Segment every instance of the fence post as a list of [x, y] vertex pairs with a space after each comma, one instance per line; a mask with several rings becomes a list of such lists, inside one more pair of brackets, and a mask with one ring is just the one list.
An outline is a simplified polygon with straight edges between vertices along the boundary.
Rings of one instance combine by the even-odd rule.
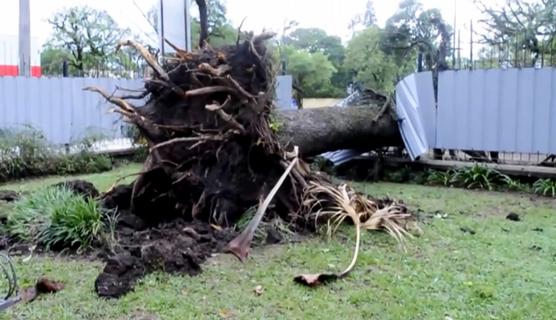
[[470, 64], [469, 69], [472, 70], [473, 70], [473, 22], [471, 19], [470, 24]]
[[63, 77], [68, 77], [68, 64], [67, 59], [64, 59], [63, 63], [62, 64], [62, 71]]

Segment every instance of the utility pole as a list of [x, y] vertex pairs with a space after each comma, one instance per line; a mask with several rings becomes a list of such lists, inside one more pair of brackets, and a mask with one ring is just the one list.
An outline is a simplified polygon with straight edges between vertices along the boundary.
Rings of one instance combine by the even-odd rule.
[[23, 76], [28, 77], [31, 75], [31, 47], [30, 24], [30, 0], [19, 0], [19, 33], [18, 38], [19, 46], [18, 44], [19, 67], [19, 76]]

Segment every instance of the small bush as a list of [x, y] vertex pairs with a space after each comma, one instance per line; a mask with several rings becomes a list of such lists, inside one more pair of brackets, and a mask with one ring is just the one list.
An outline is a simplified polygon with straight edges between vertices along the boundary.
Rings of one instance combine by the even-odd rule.
[[396, 170], [384, 170], [384, 180], [391, 182], [397, 183], [401, 183], [406, 182], [412, 180], [412, 172], [410, 167], [406, 166], [403, 166], [405, 167], [394, 169]]
[[426, 173], [426, 184], [431, 185], [450, 186], [451, 184], [452, 179], [455, 172], [452, 170], [444, 171], [440, 171], [429, 169]]
[[101, 210], [93, 199], [86, 199], [64, 188], [55, 188], [51, 187], [27, 195], [14, 205], [12, 214], [8, 215], [7, 230], [11, 235], [23, 240], [31, 241], [49, 248], [54, 246], [75, 247], [81, 249], [89, 247], [101, 234], [103, 227]]
[[556, 180], [552, 179], [538, 179], [533, 185], [533, 192], [537, 194], [545, 196], [556, 197]]
[[470, 189], [478, 189], [493, 190], [498, 185], [502, 185], [507, 176], [506, 176], [495, 170], [489, 168], [485, 166], [473, 165], [475, 166], [458, 169], [452, 177], [451, 182], [455, 185], [463, 187]]
[[514, 179], [506, 175], [503, 175], [502, 182], [502, 188], [506, 190], [524, 192], [530, 192], [530, 185], [525, 183], [523, 183], [516, 179]]

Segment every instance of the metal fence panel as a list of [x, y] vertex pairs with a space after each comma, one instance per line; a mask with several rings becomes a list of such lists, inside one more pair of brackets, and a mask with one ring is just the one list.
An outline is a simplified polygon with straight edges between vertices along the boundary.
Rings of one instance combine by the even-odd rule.
[[529, 68], [525, 69], [490, 70], [470, 70], [446, 71], [439, 74], [438, 112], [436, 148], [548, 154], [556, 152], [556, 143], [551, 139], [556, 123], [556, 103], [553, 97], [556, 88], [555, 77], [556, 69], [550, 68], [538, 69]]
[[[82, 90], [88, 86], [95, 86], [101, 88], [109, 93], [115, 93], [117, 88], [136, 89], [141, 89], [144, 84], [142, 79], [86, 78], [54, 78], [0, 77], [0, 129], [16, 128], [27, 125], [39, 130], [44, 134], [48, 141], [54, 144], [64, 144], [77, 142], [91, 135], [99, 134], [108, 139], [118, 139], [124, 137], [124, 124], [119, 115], [108, 111], [111, 107], [109, 103], [97, 93]], [[291, 76], [280, 76], [277, 80], [277, 103], [280, 108], [291, 108]]]
[[92, 134], [101, 134], [107, 138], [123, 138], [122, 123], [118, 115], [108, 112], [110, 105], [99, 94], [82, 91], [85, 86], [96, 86], [111, 93], [116, 91], [117, 86], [132, 89], [141, 89], [144, 82], [140, 79], [82, 78], [50, 78], [0, 77], [0, 129], [15, 128], [28, 125], [41, 131], [51, 143], [58, 144], [71, 143], [82, 139]]
[[401, 134], [407, 149], [412, 159], [416, 158], [423, 154], [435, 144], [436, 120], [436, 105], [434, 95], [434, 89], [431, 72], [421, 72], [412, 74], [406, 77], [396, 85], [396, 112], [400, 121], [399, 124]]

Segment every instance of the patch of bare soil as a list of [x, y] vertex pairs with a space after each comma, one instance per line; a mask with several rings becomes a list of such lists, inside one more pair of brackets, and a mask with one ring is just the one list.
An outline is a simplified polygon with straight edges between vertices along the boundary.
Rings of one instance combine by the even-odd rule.
[[224, 229], [199, 221], [187, 221], [180, 218], [154, 225], [147, 225], [141, 218], [127, 210], [130, 199], [130, 194], [125, 187], [120, 187], [103, 199], [105, 206], [115, 206], [124, 209], [119, 216], [116, 231], [117, 245], [106, 253], [106, 265], [101, 273], [95, 281], [95, 289], [99, 296], [111, 298], [117, 298], [127, 293], [133, 289], [138, 279], [149, 273], [156, 271], [194, 275], [201, 273], [201, 264], [214, 253], [221, 252], [226, 245], [237, 234], [231, 229]]

